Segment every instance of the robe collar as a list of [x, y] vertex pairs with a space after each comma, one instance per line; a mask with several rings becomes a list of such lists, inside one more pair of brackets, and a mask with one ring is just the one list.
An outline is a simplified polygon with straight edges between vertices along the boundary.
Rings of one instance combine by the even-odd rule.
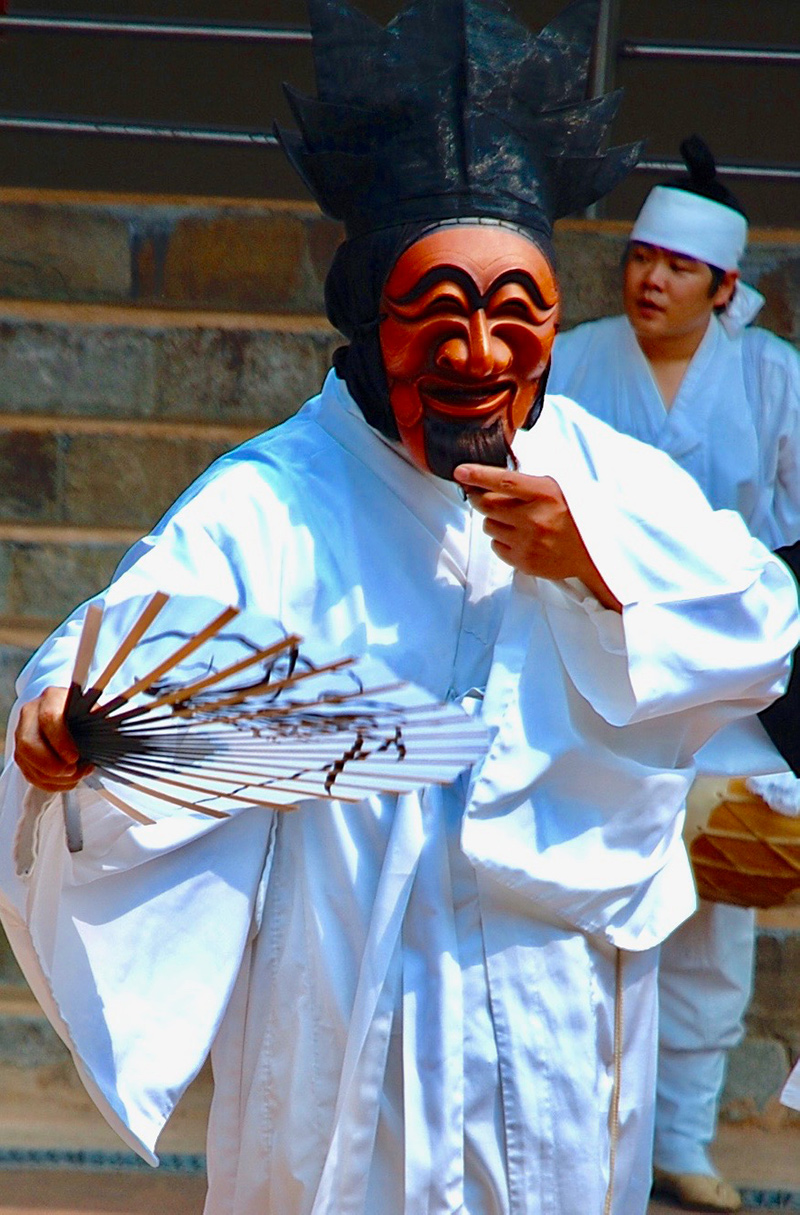
[[390, 440], [367, 422], [343, 381], [331, 369], [325, 380], [319, 402], [319, 411], [315, 420], [354, 457], [369, 464], [372, 469], [388, 482], [402, 484], [414, 483], [415, 493], [430, 493], [440, 496], [453, 506], [463, 510], [467, 508], [462, 492], [456, 484], [438, 477], [417, 465], [400, 442]]
[[711, 365], [720, 353], [723, 345], [729, 342], [717, 318], [712, 315], [704, 335], [688, 366], [671, 407], [666, 408], [650, 364], [640, 346], [628, 318], [624, 318], [629, 358], [648, 387], [651, 405], [660, 421], [660, 432], [657, 436], [658, 446], [678, 462], [706, 441], [710, 415], [715, 405], [715, 393], [702, 389]]

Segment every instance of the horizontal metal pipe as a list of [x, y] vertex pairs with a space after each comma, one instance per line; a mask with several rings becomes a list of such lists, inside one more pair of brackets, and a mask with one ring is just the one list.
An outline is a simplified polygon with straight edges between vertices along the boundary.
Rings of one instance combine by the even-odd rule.
[[279, 44], [308, 43], [311, 39], [310, 31], [304, 29], [183, 22], [168, 22], [97, 18], [76, 18], [33, 16], [0, 16], [0, 32], [11, 30], [38, 33], [113, 35], [255, 41]]
[[[718, 173], [723, 177], [756, 178], [762, 180], [785, 181], [800, 181], [800, 166], [796, 165], [779, 166], [764, 164], [720, 163], [716, 165]], [[637, 171], [656, 172], [686, 172], [686, 167], [683, 161], [669, 159], [645, 158], [636, 165]]]
[[[87, 135], [244, 146], [277, 147], [279, 142], [271, 132], [211, 129], [153, 124], [38, 117], [0, 114], [0, 133], [4, 130], [46, 134]], [[783, 165], [727, 163], [718, 165], [718, 171], [722, 176], [756, 178], [761, 180], [790, 181], [800, 180], [800, 165]], [[647, 157], [638, 163], [637, 170], [643, 172], [680, 172], [686, 170], [683, 161]]]
[[0, 131], [13, 130], [33, 133], [122, 137], [157, 140], [191, 142], [226, 145], [278, 147], [278, 141], [272, 133], [256, 131], [233, 131], [139, 123], [47, 118], [12, 115], [0, 115]]
[[619, 58], [666, 59], [684, 59], [698, 61], [748, 62], [775, 65], [800, 64], [800, 49], [788, 47], [728, 46], [659, 42], [621, 40], [617, 49]]

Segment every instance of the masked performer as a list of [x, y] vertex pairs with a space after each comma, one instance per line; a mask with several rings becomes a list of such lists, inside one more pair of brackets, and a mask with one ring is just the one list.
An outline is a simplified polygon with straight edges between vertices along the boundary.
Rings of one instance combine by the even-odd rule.
[[[440, 791], [309, 806], [284, 816], [253, 807], [213, 827], [189, 817], [140, 828], [80, 784], [85, 849], [67, 854], [56, 792], [74, 784], [80, 772], [60, 714], [82, 609], [42, 648], [20, 680], [16, 760], [5, 770], [1, 819], [4, 922], [31, 983], [73, 1053], [89, 1090], [122, 1136], [149, 1160], [161, 1125], [211, 1047], [215, 1086], [209, 1133], [207, 1215], [423, 1215], [591, 1215], [644, 1213], [650, 1185], [657, 945], [694, 907], [679, 822], [694, 751], [718, 726], [779, 694], [798, 626], [791, 578], [733, 514], [715, 516], [692, 481], [661, 454], [618, 434], [568, 402], [542, 399], [559, 306], [549, 235], [554, 217], [590, 203], [629, 168], [637, 149], [599, 150], [617, 99], [583, 101], [596, 4], [580, 0], [535, 38], [493, 0], [418, 0], [383, 30], [339, 0], [311, 4], [319, 99], [291, 97], [301, 134], [282, 136], [290, 157], [323, 206], [348, 232], [328, 277], [328, 314], [350, 340], [321, 390], [291, 421], [216, 462], [125, 560], [106, 600], [164, 589], [241, 603], [332, 649], [376, 655], [441, 698], [482, 700], [492, 745], [479, 771]], [[25, 835], [13, 842], [21, 806]]]
[[[738, 510], [754, 535], [774, 549], [800, 538], [800, 358], [793, 347], [761, 329], [748, 328], [764, 299], [739, 279], [738, 267], [746, 245], [747, 223], [740, 204], [717, 177], [713, 157], [703, 141], [694, 135], [681, 146], [689, 172], [651, 190], [635, 223], [624, 260], [624, 315], [585, 324], [557, 338], [550, 389], [571, 397], [609, 424], [668, 453], [694, 477], [714, 507]], [[663, 946], [660, 978], [660, 1042], [655, 1147], [656, 1185], [692, 1207], [734, 1211], [740, 1204], [738, 1192], [716, 1175], [709, 1156], [728, 1051], [742, 1036], [742, 1018], [752, 989], [754, 910], [704, 901], [696, 914]], [[744, 738], [738, 730], [725, 733], [700, 756], [699, 767], [713, 773], [785, 773], [769, 785], [784, 805], [788, 798], [800, 808], [800, 786], [754, 716]], [[785, 731], [780, 730], [797, 753], [797, 729]]]

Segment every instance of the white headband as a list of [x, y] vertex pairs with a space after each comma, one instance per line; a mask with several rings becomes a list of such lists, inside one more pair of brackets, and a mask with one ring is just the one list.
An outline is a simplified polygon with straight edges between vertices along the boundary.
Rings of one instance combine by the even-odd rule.
[[723, 270], [736, 270], [746, 246], [747, 234], [747, 222], [743, 215], [728, 206], [679, 188], [656, 186], [649, 193], [634, 224], [630, 239], [658, 246], [699, 260]]
[[[746, 246], [748, 226], [745, 217], [733, 208], [680, 188], [656, 186], [649, 193], [636, 220], [629, 239], [657, 246], [698, 260], [726, 271], [737, 269]], [[764, 303], [764, 297], [752, 287], [739, 281], [729, 305], [720, 319], [731, 334], [737, 333], [754, 318]]]

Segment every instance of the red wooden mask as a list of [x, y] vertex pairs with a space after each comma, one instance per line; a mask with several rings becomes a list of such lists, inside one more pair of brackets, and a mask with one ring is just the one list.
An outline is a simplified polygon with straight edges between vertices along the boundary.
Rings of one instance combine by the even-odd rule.
[[558, 290], [553, 270], [540, 248], [520, 233], [500, 225], [445, 225], [423, 236], [400, 255], [385, 284], [381, 304], [380, 346], [389, 386], [390, 401], [403, 443], [417, 464], [439, 475], [450, 478], [456, 465], [466, 461], [507, 465], [509, 446], [517, 429], [525, 423], [535, 402], [539, 381], [547, 368], [558, 323]]

